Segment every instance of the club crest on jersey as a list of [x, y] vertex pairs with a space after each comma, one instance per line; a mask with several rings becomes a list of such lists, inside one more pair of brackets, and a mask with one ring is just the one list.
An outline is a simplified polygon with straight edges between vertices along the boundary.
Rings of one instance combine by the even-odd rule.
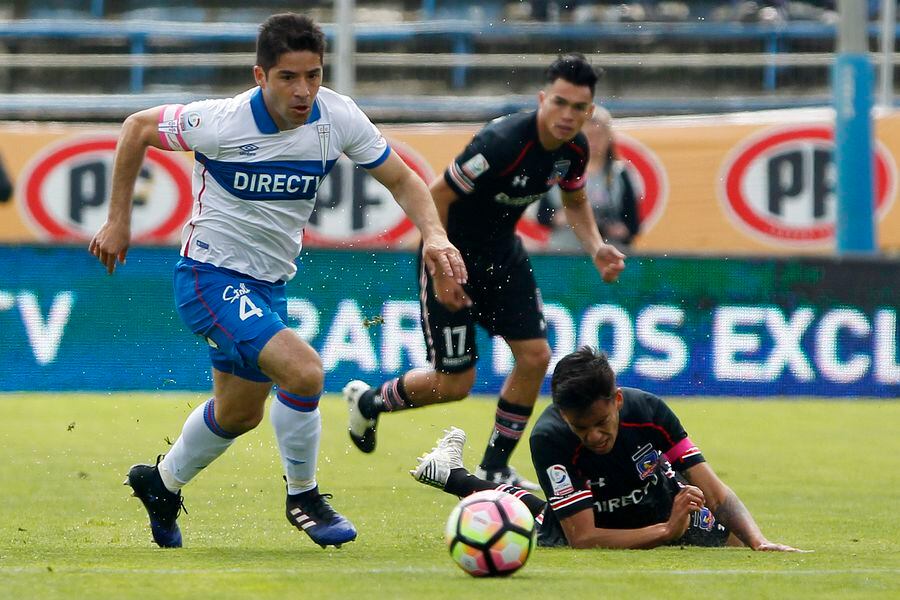
[[653, 448], [652, 444], [646, 444], [637, 451], [632, 457], [638, 474], [641, 480], [644, 480], [651, 476], [656, 470], [660, 454]]
[[322, 167], [323, 171], [327, 171], [328, 154], [330, 141], [330, 124], [317, 124], [317, 130], [319, 139]]
[[562, 465], [556, 464], [547, 468], [547, 472], [554, 495], [559, 496], [565, 496], [574, 492], [574, 487], [565, 467]]
[[196, 112], [191, 112], [181, 117], [181, 126], [182, 130], [191, 130], [200, 127], [202, 121], [200, 113]]
[[470, 180], [474, 180], [491, 168], [484, 155], [479, 153], [464, 163], [461, 168], [463, 172]]
[[547, 181], [547, 185], [550, 186], [555, 185], [558, 181], [566, 176], [570, 168], [571, 164], [571, 160], [562, 160], [554, 162], [553, 169]]

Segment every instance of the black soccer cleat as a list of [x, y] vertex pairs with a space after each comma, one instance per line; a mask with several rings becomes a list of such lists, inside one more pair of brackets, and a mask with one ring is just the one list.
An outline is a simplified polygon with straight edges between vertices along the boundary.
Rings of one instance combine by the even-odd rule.
[[357, 536], [357, 531], [351, 522], [336, 512], [328, 502], [332, 495], [318, 493], [318, 487], [311, 492], [287, 496], [286, 505], [286, 516], [290, 523], [308, 535], [314, 542], [324, 549], [330, 545], [340, 549], [342, 544], [355, 540]]
[[351, 439], [355, 446], [364, 453], [372, 453], [376, 446], [376, 436], [377, 418], [369, 419], [363, 416], [359, 407], [360, 397], [371, 388], [363, 381], [355, 380], [345, 385], [343, 389], [343, 394], [348, 404], [349, 417], [348, 432]]
[[181, 493], [173, 493], [166, 488], [159, 474], [158, 467], [145, 464], [135, 464], [129, 471], [125, 483], [133, 488], [133, 496], [140, 499], [148, 513], [153, 540], [161, 547], [168, 548], [178, 548], [182, 546], [182, 536], [177, 521], [180, 511], [184, 508], [183, 499]]

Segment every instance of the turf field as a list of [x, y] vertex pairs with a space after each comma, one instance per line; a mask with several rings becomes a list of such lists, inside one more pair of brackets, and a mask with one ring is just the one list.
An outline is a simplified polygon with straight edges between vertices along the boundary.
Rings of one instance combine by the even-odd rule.
[[[187, 411], [204, 399], [201, 395], [64, 395], [0, 394], [0, 597], [7, 598], [427, 598], [900, 598], [900, 472], [895, 463], [900, 452], [900, 403], [869, 401], [735, 401], [683, 400], [671, 402], [717, 472], [739, 493], [769, 538], [816, 551], [810, 554], [758, 554], [742, 549], [660, 549], [641, 551], [538, 549], [523, 571], [506, 580], [474, 580], [451, 563], [441, 539], [444, 521], [456, 500], [413, 481], [407, 473], [419, 452], [429, 449], [444, 427], [452, 423], [468, 430], [467, 464], [474, 467], [488, 435], [494, 403], [474, 399], [458, 404], [392, 416], [382, 421], [377, 453], [366, 457], [348, 445], [343, 402], [336, 395], [323, 401], [324, 434], [320, 465], [320, 488], [334, 494], [333, 505], [353, 520], [361, 533], [357, 541], [340, 549], [320, 550], [284, 519], [281, 470], [269, 422], [243, 437], [184, 491], [189, 514], [181, 517], [186, 548], [166, 551], [152, 545], [143, 509], [120, 483], [131, 463], [151, 460], [176, 437]], [[519, 450], [514, 462], [523, 472], [532, 472], [526, 452]]]

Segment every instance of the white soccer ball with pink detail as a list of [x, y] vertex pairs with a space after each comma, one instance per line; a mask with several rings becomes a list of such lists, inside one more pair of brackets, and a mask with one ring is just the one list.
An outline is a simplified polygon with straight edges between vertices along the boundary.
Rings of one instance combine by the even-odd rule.
[[524, 566], [534, 546], [536, 532], [534, 519], [525, 504], [514, 496], [503, 492], [490, 490], [478, 492], [463, 499], [452, 511], [447, 522], [445, 535], [451, 557], [464, 571], [473, 576], [508, 576]]

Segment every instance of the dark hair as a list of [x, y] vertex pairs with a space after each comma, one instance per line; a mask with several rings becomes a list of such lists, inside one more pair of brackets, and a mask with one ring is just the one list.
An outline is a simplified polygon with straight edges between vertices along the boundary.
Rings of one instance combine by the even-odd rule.
[[274, 66], [283, 54], [295, 51], [309, 51], [319, 55], [320, 59], [323, 59], [326, 45], [324, 33], [318, 25], [309, 17], [292, 13], [283, 13], [270, 16], [266, 21], [261, 24], [257, 40], [256, 57], [256, 64], [266, 72]]
[[551, 84], [558, 79], [562, 79], [575, 85], [589, 87], [592, 95], [594, 95], [596, 84], [599, 78], [599, 73], [587, 61], [584, 55], [577, 53], [569, 53], [558, 57], [546, 70], [546, 83]]
[[606, 354], [588, 346], [584, 346], [564, 357], [556, 365], [551, 380], [551, 393], [553, 402], [561, 409], [576, 412], [581, 412], [587, 409], [598, 400], [612, 401], [616, 388], [615, 374], [610, 366]]

